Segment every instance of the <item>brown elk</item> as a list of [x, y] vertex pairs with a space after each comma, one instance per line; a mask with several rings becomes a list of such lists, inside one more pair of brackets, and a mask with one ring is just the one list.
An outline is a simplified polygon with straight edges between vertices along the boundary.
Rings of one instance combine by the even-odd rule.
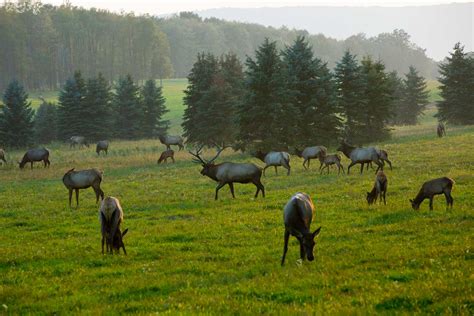
[[287, 175], [290, 175], [291, 168], [290, 163], [290, 155], [286, 152], [277, 152], [273, 151], [269, 152], [264, 152], [258, 149], [253, 155], [260, 160], [266, 164], [263, 170], [263, 174], [265, 177], [265, 170], [269, 167], [274, 166], [276, 174], [278, 175], [277, 166], [283, 166], [287, 171]]
[[265, 198], [265, 192], [263, 184], [261, 183], [262, 169], [251, 163], [238, 163], [226, 162], [218, 164], [214, 164], [215, 159], [218, 157], [224, 148], [219, 149], [215, 157], [207, 161], [200, 157], [202, 148], [201, 146], [195, 153], [189, 151], [190, 154], [196, 158], [193, 158], [193, 162], [200, 163], [202, 166], [201, 174], [210, 178], [217, 182], [218, 182], [215, 192], [215, 200], [218, 200], [218, 192], [224, 185], [228, 184], [233, 198], [235, 199], [233, 183], [253, 183], [257, 188], [255, 195], [256, 199], [260, 190]]
[[31, 169], [33, 169], [33, 163], [39, 161], [43, 161], [44, 165], [45, 168], [50, 166], [49, 156], [49, 152], [48, 149], [44, 148], [40, 148], [36, 149], [31, 149], [26, 152], [23, 157], [19, 164], [20, 169], [23, 169], [26, 163], [30, 163], [31, 165]]
[[161, 162], [165, 162], [166, 163], [168, 158], [171, 158], [172, 162], [175, 163], [174, 155], [174, 151], [170, 149], [167, 150], [162, 152], [157, 162], [159, 165]]
[[342, 151], [347, 158], [351, 159], [351, 163], [347, 169], [350, 174], [350, 168], [357, 163], [361, 163], [361, 169], [360, 173], [362, 174], [364, 165], [364, 163], [374, 162], [378, 167], [376, 173], [379, 169], [383, 170], [383, 166], [380, 160], [380, 156], [377, 150], [373, 147], [361, 148], [357, 148], [348, 144], [343, 141], [337, 150]]
[[101, 203], [99, 210], [99, 219], [101, 224], [102, 242], [102, 254], [104, 254], [104, 242], [106, 246], [106, 252], [113, 254], [114, 249], [118, 254], [121, 247], [125, 255], [127, 254], [125, 248], [123, 241], [123, 238], [128, 231], [128, 229], [126, 229], [121, 233], [120, 226], [123, 221], [123, 210], [118, 199], [113, 197], [106, 197]]
[[85, 189], [91, 187], [93, 188], [96, 195], [96, 204], [99, 200], [99, 196], [102, 200], [104, 197], [104, 193], [100, 187], [101, 182], [103, 179], [103, 172], [96, 169], [90, 169], [78, 171], [74, 171], [74, 168], [65, 173], [63, 177], [63, 182], [65, 186], [69, 191], [69, 205], [71, 208], [72, 193], [74, 189], [76, 193], [76, 206], [79, 206], [79, 189]]
[[301, 260], [305, 260], [306, 257], [310, 262], [314, 260], [313, 250], [315, 245], [314, 238], [320, 233], [321, 227], [320, 227], [313, 232], [310, 231], [310, 227], [314, 213], [314, 206], [309, 194], [299, 192], [292, 196], [285, 206], [283, 216], [285, 228], [284, 239], [284, 246], [283, 255], [281, 260], [281, 264], [283, 267], [288, 247], [289, 236], [292, 235], [298, 239], [300, 246], [300, 256]]
[[5, 152], [1, 147], [0, 149], [0, 160], [1, 160], [6, 164], [7, 162], [5, 156]]
[[[305, 169], [309, 169], [310, 164], [310, 160], [318, 158], [319, 159], [323, 156], [325, 156], [327, 152], [327, 148], [323, 146], [313, 146], [311, 147], [307, 147], [302, 151], [295, 148], [295, 154], [299, 157], [304, 159], [303, 166]], [[321, 163], [320, 168], [321, 170], [322, 164], [322, 163]]]
[[444, 123], [440, 122], [439, 121], [437, 128], [437, 134], [439, 138], [440, 136], [440, 138], [444, 136], [446, 136], [446, 129]]
[[376, 176], [376, 179], [373, 188], [371, 192], [367, 192], [367, 196], [366, 198], [369, 205], [373, 204], [377, 201], [377, 197], [379, 197], [379, 203], [381, 203], [383, 197], [384, 205], [386, 205], [386, 195], [388, 183], [387, 178], [383, 171], [379, 171]]
[[100, 152], [103, 151], [104, 151], [106, 155], [108, 155], [108, 151], [109, 143], [107, 140], [101, 140], [103, 141], [99, 141], [96, 146], [96, 151], [97, 155], [100, 155]]
[[340, 172], [341, 168], [344, 174], [344, 169], [343, 165], [341, 163], [341, 156], [338, 154], [332, 154], [324, 156], [320, 155], [319, 158], [321, 165], [319, 169], [320, 169], [320, 173], [321, 175], [323, 171], [326, 167], [327, 168], [327, 172], [329, 175], [329, 168], [330, 166], [335, 164], [338, 168], [338, 174], [340, 174]]
[[451, 193], [453, 186], [455, 182], [450, 178], [446, 177], [442, 177], [425, 182], [422, 186], [419, 192], [415, 198], [409, 200], [414, 210], [418, 210], [422, 202], [427, 198], [430, 200], [429, 205], [430, 210], [433, 210], [433, 201], [434, 195], [444, 194], [446, 199], [447, 209], [450, 205], [452, 209], [454, 199], [452, 198]]

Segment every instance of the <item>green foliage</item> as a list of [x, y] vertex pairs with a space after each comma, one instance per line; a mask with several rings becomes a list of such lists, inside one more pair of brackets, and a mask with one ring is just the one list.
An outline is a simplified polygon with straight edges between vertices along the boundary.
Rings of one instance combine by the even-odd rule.
[[156, 86], [156, 82], [153, 80], [147, 80], [141, 90], [141, 101], [144, 114], [142, 125], [142, 132], [144, 136], [157, 136], [161, 134], [166, 134], [169, 124], [169, 120], [163, 120], [163, 115], [169, 111], [165, 105], [166, 101], [162, 94], [162, 88]]
[[464, 47], [458, 42], [454, 48], [454, 50], [447, 59], [448, 60], [440, 65], [440, 76], [439, 80], [441, 84], [441, 97], [444, 99], [437, 102], [438, 112], [438, 117], [440, 121], [445, 121], [454, 124], [474, 124], [474, 58], [467, 55], [464, 51]]
[[140, 99], [138, 86], [134, 82], [131, 76], [129, 75], [119, 79], [115, 91], [113, 104], [116, 117], [114, 130], [116, 138], [125, 139], [137, 139], [143, 136], [142, 124], [144, 117], [144, 113]]
[[83, 129], [81, 116], [82, 112], [81, 109], [84, 105], [84, 100], [86, 93], [86, 85], [81, 73], [79, 72], [75, 72], [74, 77], [67, 80], [65, 84], [59, 93], [58, 125], [59, 129], [59, 133], [58, 138], [61, 140], [66, 140], [73, 136], [82, 135]]
[[36, 142], [42, 144], [47, 144], [57, 139], [58, 135], [58, 108], [56, 104], [44, 101], [39, 107], [36, 112], [34, 120], [34, 124], [35, 138]]
[[3, 105], [0, 109], [0, 142], [8, 147], [22, 147], [31, 145], [33, 141], [33, 120], [34, 112], [31, 108], [31, 104], [27, 101], [28, 96], [23, 87], [18, 81], [14, 80], [8, 86], [3, 96]]

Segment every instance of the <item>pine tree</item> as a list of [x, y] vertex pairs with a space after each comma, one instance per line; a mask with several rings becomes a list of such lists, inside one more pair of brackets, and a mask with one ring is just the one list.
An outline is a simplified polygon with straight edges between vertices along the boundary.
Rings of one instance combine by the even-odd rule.
[[105, 78], [104, 78], [100, 72], [96, 78], [87, 79], [86, 90], [82, 104], [82, 105], [79, 109], [79, 119], [81, 123], [81, 131], [80, 135], [84, 136], [90, 141], [96, 141], [109, 138], [113, 134], [112, 127], [114, 122], [110, 104], [111, 96], [110, 88]]
[[292, 46], [286, 48], [283, 52], [283, 61], [286, 65], [288, 76], [290, 96], [292, 97], [292, 102], [298, 109], [298, 130], [295, 138], [300, 146], [311, 144], [328, 144], [336, 142], [341, 126], [341, 121], [337, 114], [338, 110], [335, 94], [335, 90], [333, 78], [326, 64], [319, 59], [314, 57], [312, 49], [304, 37], [298, 37]]
[[399, 109], [397, 117], [400, 124], [414, 125], [418, 123], [418, 118], [423, 112], [429, 102], [428, 99], [428, 94], [426, 82], [424, 78], [418, 74], [418, 71], [412, 66], [409, 67], [409, 72], [405, 76], [407, 77], [403, 80], [404, 92], [400, 108]]
[[0, 118], [0, 140], [5, 146], [12, 147], [24, 147], [32, 144], [34, 131], [33, 126], [33, 118], [34, 112], [31, 108], [31, 104], [27, 100], [28, 96], [23, 87], [18, 81], [14, 80], [8, 86], [3, 97], [3, 107], [1, 107]]
[[288, 89], [285, 65], [281, 60], [275, 43], [266, 39], [256, 52], [255, 60], [249, 57], [246, 63], [247, 68], [246, 90], [246, 95], [239, 110], [239, 139], [244, 147], [257, 147], [263, 151], [278, 150], [288, 150], [290, 146], [295, 146], [295, 135], [297, 131], [298, 109], [291, 102], [290, 93]]
[[41, 144], [46, 144], [51, 142], [57, 139], [58, 135], [58, 128], [57, 124], [58, 118], [58, 107], [54, 104], [49, 102], [43, 101], [36, 112], [34, 120], [34, 126], [36, 143], [37, 142]]
[[61, 90], [59, 94], [58, 123], [59, 133], [58, 138], [62, 140], [66, 140], [75, 135], [81, 135], [84, 130], [83, 126], [83, 122], [81, 118], [81, 110], [84, 105], [84, 99], [86, 92], [86, 86], [84, 81], [80, 72], [75, 72], [74, 77], [67, 80], [64, 86]]
[[394, 125], [407, 124], [403, 122], [404, 120], [404, 115], [403, 111], [405, 110], [405, 105], [403, 102], [405, 91], [405, 86], [403, 81], [398, 75], [396, 71], [393, 71], [388, 74], [387, 78], [392, 91], [392, 102], [393, 116], [391, 120], [390, 119], [390, 124]]
[[127, 74], [127, 76], [119, 79], [116, 88], [114, 99], [114, 104], [116, 116], [115, 126], [116, 136], [122, 139], [138, 139], [142, 134], [141, 124], [143, 121], [143, 109], [142, 109], [139, 97], [139, 89], [135, 84], [131, 76]]
[[144, 114], [142, 126], [142, 135], [148, 137], [154, 137], [159, 135], [166, 134], [169, 125], [169, 121], [163, 119], [163, 115], [169, 111], [165, 105], [166, 101], [162, 94], [162, 88], [157, 86], [155, 80], [147, 80], [141, 90], [141, 97], [142, 107], [144, 111]]
[[437, 117], [442, 121], [446, 121], [453, 124], [474, 124], [474, 62], [472, 57], [468, 57], [460, 43], [456, 43], [454, 50], [447, 59], [448, 60], [440, 65], [440, 79], [439, 77], [442, 100], [437, 103], [438, 111]]

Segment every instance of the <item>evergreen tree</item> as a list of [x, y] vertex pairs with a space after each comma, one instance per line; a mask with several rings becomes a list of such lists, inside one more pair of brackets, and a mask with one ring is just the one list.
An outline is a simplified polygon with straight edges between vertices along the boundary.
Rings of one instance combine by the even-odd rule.
[[283, 61], [286, 65], [288, 78], [290, 95], [292, 98], [292, 102], [298, 109], [298, 129], [295, 138], [298, 144], [302, 146], [310, 144], [328, 144], [336, 142], [341, 126], [341, 121], [337, 114], [338, 110], [335, 95], [335, 90], [333, 78], [326, 64], [319, 59], [314, 57], [312, 49], [304, 37], [298, 37], [292, 46], [286, 48], [283, 54]]
[[38, 143], [42, 144], [46, 144], [51, 142], [57, 139], [58, 129], [57, 125], [58, 117], [58, 109], [56, 105], [49, 102], [43, 101], [36, 112], [34, 120], [35, 138]]
[[140, 137], [142, 133], [141, 124], [143, 121], [143, 112], [139, 96], [139, 89], [135, 84], [131, 76], [127, 75], [126, 77], [120, 78], [117, 84], [114, 99], [114, 104], [116, 116], [115, 126], [116, 136], [123, 139], [136, 139]]
[[143, 136], [148, 137], [157, 136], [161, 134], [166, 134], [170, 122], [162, 119], [165, 113], [169, 112], [165, 105], [165, 99], [162, 94], [162, 88], [156, 86], [155, 80], [147, 80], [141, 90], [141, 100], [144, 113], [142, 128]]
[[102, 140], [111, 137], [113, 132], [111, 129], [114, 123], [110, 104], [111, 95], [109, 86], [105, 78], [99, 73], [97, 78], [88, 79], [86, 85], [86, 90], [82, 105], [78, 110], [79, 114], [78, 120], [81, 122], [81, 131], [80, 135], [85, 136], [87, 140], [94, 141]]
[[397, 120], [399, 124], [413, 125], [418, 123], [418, 118], [423, 112], [429, 102], [428, 97], [427, 85], [423, 77], [419, 75], [417, 70], [412, 66], [410, 66], [409, 71], [405, 76], [407, 77], [403, 80], [404, 92], [400, 106], [397, 112]]
[[439, 77], [442, 100], [437, 103], [438, 111], [437, 117], [442, 121], [446, 121], [453, 124], [474, 124], [474, 62], [472, 57], [468, 57], [460, 43], [456, 43], [454, 50], [447, 59], [448, 60], [440, 65], [440, 79]]
[[290, 90], [288, 90], [286, 72], [285, 66], [281, 59], [276, 47], [276, 42], [269, 42], [268, 37], [255, 53], [255, 60], [249, 57], [246, 62], [247, 70], [246, 74], [247, 78], [245, 87], [246, 91], [246, 95], [238, 113], [239, 117], [239, 139], [243, 144], [244, 147], [257, 147], [262, 150], [266, 151], [273, 150], [287, 150], [291, 146], [295, 146], [295, 135], [297, 132], [298, 110], [291, 102]]
[[3, 107], [1, 107], [0, 118], [0, 140], [5, 146], [12, 147], [22, 147], [32, 144], [34, 128], [33, 127], [33, 118], [34, 112], [31, 108], [30, 104], [27, 100], [28, 96], [23, 87], [18, 81], [14, 80], [8, 86], [3, 97]]
[[403, 122], [404, 116], [405, 105], [403, 102], [405, 92], [405, 88], [403, 80], [399, 77], [396, 71], [393, 71], [389, 73], [387, 78], [391, 87], [392, 93], [392, 102], [393, 116], [391, 120], [390, 119], [390, 124], [396, 125], [407, 124]]
[[365, 138], [366, 113], [365, 109], [367, 104], [365, 94], [365, 88], [366, 84], [360, 67], [354, 55], [351, 55], [349, 51], [346, 51], [340, 62], [337, 63], [335, 71], [338, 104], [345, 118], [345, 127], [344, 136], [348, 142], [357, 144], [361, 143]]
[[58, 123], [59, 133], [58, 138], [61, 140], [66, 140], [75, 135], [81, 135], [84, 130], [83, 126], [83, 122], [81, 118], [82, 113], [81, 112], [84, 105], [84, 99], [86, 92], [86, 86], [84, 81], [80, 72], [75, 72], [74, 77], [67, 80], [64, 86], [61, 90], [59, 94]]

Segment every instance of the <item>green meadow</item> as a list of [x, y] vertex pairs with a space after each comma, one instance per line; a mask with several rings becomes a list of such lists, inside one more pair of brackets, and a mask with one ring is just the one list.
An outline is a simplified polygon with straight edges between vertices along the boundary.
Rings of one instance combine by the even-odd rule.
[[[368, 206], [365, 197], [374, 182], [374, 169], [360, 175], [358, 166], [352, 167], [350, 175], [338, 175], [333, 167], [330, 174], [318, 174], [319, 163], [313, 160], [310, 171], [303, 170], [301, 158], [291, 156], [292, 173], [288, 177], [281, 167], [277, 176], [271, 167], [262, 181], [266, 190], [266, 197], [253, 198], [256, 188], [252, 185], [235, 184], [236, 199], [232, 199], [227, 185], [219, 191], [219, 201], [214, 201], [215, 182], [199, 174], [200, 166], [192, 163], [187, 151], [176, 152], [176, 164], [157, 165], [156, 161], [164, 147], [156, 140], [130, 141], [112, 141], [108, 156], [97, 157], [94, 147], [74, 150], [61, 143], [49, 144], [51, 167], [46, 169], [39, 165], [21, 170], [13, 163], [21, 157], [24, 151], [7, 152], [8, 164], [0, 167], [0, 314], [116, 314], [120, 313], [239, 314], [273, 313], [278, 314], [474, 314], [474, 195], [474, 126], [447, 127], [448, 136], [440, 139], [436, 135], [435, 107], [430, 107], [418, 126], [394, 127], [392, 140], [375, 145], [388, 151], [394, 170], [385, 170], [389, 181], [386, 205]], [[68, 193], [61, 180], [64, 173], [73, 167], [79, 169], [95, 167], [105, 171], [102, 187], [106, 194], [119, 198], [126, 214], [122, 228], [130, 228], [124, 240], [128, 255], [102, 255], [98, 208], [92, 188], [81, 191], [79, 208], [68, 208]], [[282, 206], [298, 190], [312, 195], [316, 211], [312, 229], [323, 226], [315, 248], [315, 261], [299, 263], [299, 247], [295, 238], [291, 237], [285, 267], [280, 266], [283, 244]], [[433, 211], [428, 211], [428, 200], [423, 203], [419, 211], [412, 210], [408, 199], [414, 197], [425, 180], [448, 175], [455, 180], [453, 209], [446, 210], [445, 196], [436, 196]], [[164, 91], [170, 111], [167, 115], [172, 124], [172, 132], [178, 133], [183, 108], [181, 99], [186, 80], [164, 81]], [[252, 162], [263, 167], [261, 162], [244, 154], [226, 150], [217, 161]], [[211, 150], [203, 155], [210, 158], [215, 152]], [[344, 156], [343, 163], [346, 168], [349, 162]]]

